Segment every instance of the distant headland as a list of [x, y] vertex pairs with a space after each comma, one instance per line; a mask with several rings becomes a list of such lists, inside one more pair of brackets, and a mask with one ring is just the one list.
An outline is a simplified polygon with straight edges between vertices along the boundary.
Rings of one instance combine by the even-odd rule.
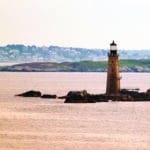
[[[107, 61], [83, 61], [79, 62], [64, 62], [60, 63], [52, 62], [39, 62], [27, 63], [5, 66], [0, 66], [0, 71], [4, 71], [19, 72], [106, 72], [107, 70]], [[140, 60], [120, 60], [120, 71], [123, 72], [150, 72], [150, 59], [144, 59]]]
[[[10, 45], [2, 46], [0, 48], [0, 63], [7, 63], [17, 64], [19, 65], [6, 66], [0, 67], [0, 71], [16, 71], [33, 72], [31, 71], [38, 72], [106, 72], [107, 70], [107, 61], [106, 63], [107, 57], [108, 49], [96, 49], [98, 48], [92, 49], [72, 47], [49, 46], [44, 46], [40, 47], [35, 45], [29, 46], [24, 45], [20, 44], [8, 44]], [[120, 71], [123, 72], [150, 72], [150, 50], [120, 50], [119, 48], [118, 52], [120, 59]]]

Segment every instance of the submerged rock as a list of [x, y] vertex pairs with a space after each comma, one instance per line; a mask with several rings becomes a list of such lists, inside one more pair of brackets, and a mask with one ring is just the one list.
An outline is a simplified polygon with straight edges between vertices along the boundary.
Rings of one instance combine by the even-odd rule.
[[58, 97], [55, 95], [45, 94], [40, 97], [42, 98], [47, 98], [52, 99], [56, 99]]
[[16, 95], [16, 96], [29, 97], [41, 97], [41, 92], [40, 91], [36, 91], [30, 90], [32, 91], [28, 91], [21, 94]]

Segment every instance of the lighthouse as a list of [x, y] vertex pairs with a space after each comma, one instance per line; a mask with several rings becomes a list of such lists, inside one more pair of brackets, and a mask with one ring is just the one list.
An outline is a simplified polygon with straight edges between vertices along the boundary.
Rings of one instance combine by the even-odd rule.
[[110, 45], [110, 50], [108, 54], [108, 65], [107, 76], [107, 80], [106, 95], [111, 96], [119, 96], [120, 94], [120, 82], [119, 67], [119, 56], [117, 52], [117, 44], [113, 41]]

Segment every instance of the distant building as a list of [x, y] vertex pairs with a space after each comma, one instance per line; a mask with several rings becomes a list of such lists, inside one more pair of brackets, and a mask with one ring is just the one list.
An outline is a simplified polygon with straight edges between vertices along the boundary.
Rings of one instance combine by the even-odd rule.
[[120, 94], [120, 82], [119, 67], [119, 55], [117, 53], [117, 44], [113, 41], [110, 45], [110, 52], [108, 54], [108, 67], [107, 76], [107, 80], [106, 95], [113, 96], [119, 96]]

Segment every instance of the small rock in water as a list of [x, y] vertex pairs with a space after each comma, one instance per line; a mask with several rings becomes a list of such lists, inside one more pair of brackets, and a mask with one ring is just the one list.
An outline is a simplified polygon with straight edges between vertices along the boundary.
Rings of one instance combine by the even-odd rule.
[[59, 96], [58, 99], [66, 99], [68, 97], [66, 96]]
[[41, 97], [41, 92], [40, 91], [36, 91], [30, 90], [32, 91], [28, 91], [21, 94], [16, 95], [16, 96], [29, 97]]
[[47, 98], [56, 99], [57, 97], [58, 96], [54, 95], [45, 94], [40, 97], [42, 98]]

